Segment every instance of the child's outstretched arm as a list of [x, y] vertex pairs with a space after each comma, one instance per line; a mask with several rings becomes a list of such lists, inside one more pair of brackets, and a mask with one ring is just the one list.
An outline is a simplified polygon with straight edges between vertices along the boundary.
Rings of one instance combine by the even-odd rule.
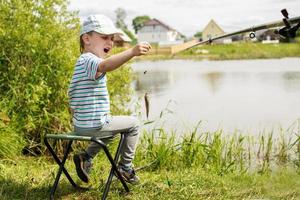
[[126, 62], [130, 60], [132, 58], [136, 56], [146, 55], [149, 51], [151, 49], [151, 45], [150, 44], [146, 42], [142, 42], [133, 47], [118, 54], [112, 56], [104, 60], [99, 64], [98, 69], [97, 71], [101, 73], [115, 70], [116, 69]]

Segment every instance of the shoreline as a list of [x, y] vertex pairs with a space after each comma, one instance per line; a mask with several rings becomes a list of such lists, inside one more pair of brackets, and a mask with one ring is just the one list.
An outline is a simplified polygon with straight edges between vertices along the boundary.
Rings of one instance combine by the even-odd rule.
[[150, 54], [143, 57], [139, 57], [133, 60], [155, 60], [178, 59], [203, 60], [234, 60], [257, 59], [271, 59], [291, 57], [300, 57], [300, 42], [292, 43], [264, 44], [260, 43], [251, 43], [246, 42], [246, 43], [219, 44], [197, 46], [194, 48], [181, 52], [172, 55], [170, 54]]
[[280, 57], [266, 57], [248, 58], [244, 58], [226, 59], [209, 59], [204, 57], [186, 56], [165, 56], [160, 55], [156, 56], [152, 56], [141, 58], [137, 58], [132, 61], [134, 62], [153, 61], [158, 61], [177, 60], [183, 60], [202, 61], [243, 61], [256, 60], [260, 60], [283, 59], [300, 59], [300, 54], [299, 56], [295, 56], [287, 57], [286, 56]]

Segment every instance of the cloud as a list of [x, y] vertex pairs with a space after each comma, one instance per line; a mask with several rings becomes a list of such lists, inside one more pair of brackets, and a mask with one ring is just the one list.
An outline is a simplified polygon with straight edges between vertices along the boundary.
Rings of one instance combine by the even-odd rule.
[[88, 2], [83, 0], [70, 0], [70, 10], [80, 10], [79, 14], [81, 17], [91, 14], [101, 13], [108, 16], [114, 20], [116, 16], [114, 12], [116, 8], [120, 7], [126, 10], [127, 14], [125, 21], [129, 27], [131, 27], [132, 19], [137, 16], [142, 15], [147, 15], [153, 18], [156, 18], [164, 22], [175, 29], [188, 36], [191, 36], [198, 31], [201, 31], [209, 21], [211, 19], [215, 19], [218, 24], [228, 32], [234, 31], [256, 25], [282, 19], [280, 11], [283, 8], [287, 8], [291, 17], [299, 14], [300, 6], [299, 0], [249, 0], [245, 1], [237, 0], [217, 0], [213, 1], [203, 0], [150, 0], [141, 2], [141, 0], [129, 0], [123, 1], [111, 0], [107, 1], [99, 0], [89, 0]]

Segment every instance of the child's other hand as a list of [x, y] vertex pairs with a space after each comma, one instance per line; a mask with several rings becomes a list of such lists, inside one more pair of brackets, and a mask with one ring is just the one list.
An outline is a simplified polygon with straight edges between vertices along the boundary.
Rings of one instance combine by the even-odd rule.
[[136, 56], [145, 55], [150, 51], [151, 47], [151, 45], [147, 42], [141, 42], [134, 47], [133, 48], [133, 55]]

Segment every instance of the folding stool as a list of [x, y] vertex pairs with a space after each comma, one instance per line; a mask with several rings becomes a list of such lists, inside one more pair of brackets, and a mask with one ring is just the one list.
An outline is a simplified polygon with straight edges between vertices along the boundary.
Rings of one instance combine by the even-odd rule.
[[[108, 194], [109, 189], [112, 181], [113, 176], [115, 171], [118, 177], [126, 191], [127, 192], [129, 192], [129, 189], [125, 181], [119, 171], [116, 165], [118, 161], [120, 153], [120, 150], [124, 140], [124, 136], [121, 132], [121, 135], [117, 150], [115, 154], [115, 158], [113, 159], [111, 154], [108, 149], [106, 144], [98, 138], [94, 136], [93, 137], [83, 136], [72, 135], [72, 133], [68, 133], [70, 134], [47, 134], [44, 139], [44, 143], [59, 166], [59, 169], [52, 188], [51, 187], [50, 198], [51, 200], [54, 199], [54, 195], [60, 179], [62, 172], [66, 175], [67, 178], [74, 188], [79, 189], [86, 189], [79, 186], [75, 183], [64, 166], [72, 145], [73, 141], [89, 141], [94, 142], [101, 146], [103, 149], [112, 166], [105, 187], [102, 197], [102, 200], [105, 200]], [[57, 155], [49, 144], [48, 139], [59, 140], [69, 140], [68, 144], [63, 157], [61, 161]]]

